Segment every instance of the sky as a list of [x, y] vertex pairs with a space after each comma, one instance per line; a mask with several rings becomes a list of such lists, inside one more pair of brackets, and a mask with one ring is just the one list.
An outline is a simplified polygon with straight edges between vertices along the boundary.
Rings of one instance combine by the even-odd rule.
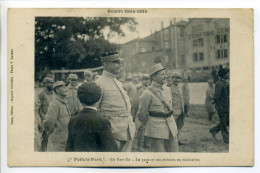
[[[161, 29], [161, 22], [163, 22], [163, 26], [164, 28], [169, 26], [170, 25], [170, 21], [174, 21], [174, 18], [136, 18], [136, 20], [138, 23], [136, 26], [136, 32], [131, 32], [126, 26], [122, 26], [122, 30], [125, 32], [126, 36], [122, 37], [120, 37], [116, 36], [110, 39], [109, 38], [110, 42], [120, 44], [126, 43], [139, 37], [139, 38], [143, 38], [151, 34], [151, 29], [153, 32], [158, 31]], [[175, 20], [178, 21], [182, 20], [179, 18]], [[186, 19], [181, 19], [184, 20], [188, 20]]]

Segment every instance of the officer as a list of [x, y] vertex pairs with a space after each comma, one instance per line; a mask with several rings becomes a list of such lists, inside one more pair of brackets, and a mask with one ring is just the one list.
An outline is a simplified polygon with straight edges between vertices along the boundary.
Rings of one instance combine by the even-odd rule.
[[67, 100], [65, 100], [67, 90], [66, 89], [65, 83], [62, 81], [58, 81], [53, 84], [53, 89], [55, 94], [49, 106], [48, 111], [46, 115], [46, 119], [43, 122], [43, 126], [45, 130], [48, 134], [49, 135], [47, 147], [47, 151], [65, 151], [67, 141], [68, 137], [68, 125], [70, 120], [70, 116], [69, 109], [67, 104]]
[[164, 85], [166, 77], [165, 70], [160, 63], [159, 63], [152, 66], [147, 70], [149, 74], [152, 81], [151, 85], [148, 89], [144, 91], [140, 98], [139, 105], [139, 109], [137, 115], [140, 120], [145, 126], [145, 133], [144, 135], [151, 138], [151, 152], [178, 152], [178, 140], [177, 136], [178, 132], [176, 124], [173, 116], [172, 107], [172, 101], [170, 96], [168, 90], [164, 89], [163, 85]]
[[133, 118], [131, 114], [131, 105], [130, 100], [126, 92], [123, 88], [122, 83], [115, 78], [120, 73], [121, 65], [119, 57], [119, 54], [115, 53], [109, 53], [104, 56], [100, 58], [103, 65], [104, 69], [102, 76], [95, 82], [101, 87], [102, 91], [102, 95], [100, 103], [99, 108], [102, 113], [109, 121], [111, 125], [111, 130], [119, 151], [126, 152], [132, 152], [132, 147], [135, 131], [135, 125], [133, 121]]
[[82, 110], [83, 107], [82, 106], [77, 96], [78, 84], [77, 85], [78, 76], [75, 74], [70, 74], [68, 78], [69, 78], [69, 82], [70, 82], [68, 86], [67, 87], [67, 94], [65, 99], [68, 101], [68, 105], [70, 112], [71, 116], [75, 116], [78, 112]]
[[[41, 119], [41, 121], [45, 120], [45, 116], [48, 110], [48, 108], [53, 96], [52, 90], [53, 90], [52, 86], [54, 81], [53, 79], [49, 77], [45, 77], [43, 81], [44, 85], [44, 87], [43, 91], [39, 94], [38, 99], [39, 103], [38, 105], [39, 109], [36, 109], [39, 111], [39, 115]], [[41, 151], [46, 151], [48, 140], [48, 136], [46, 132], [42, 128], [42, 134]]]

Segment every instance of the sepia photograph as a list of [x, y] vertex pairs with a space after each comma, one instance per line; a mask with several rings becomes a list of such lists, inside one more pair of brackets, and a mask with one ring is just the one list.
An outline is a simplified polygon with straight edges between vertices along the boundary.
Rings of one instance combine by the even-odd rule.
[[[250, 166], [254, 164], [253, 103], [253, 39], [250, 35], [253, 29], [253, 15], [251, 9], [199, 9], [200, 13], [194, 9], [25, 9], [8, 9], [8, 50], [9, 54], [8, 95], [8, 166], [17, 166], [127, 167], [209, 166]], [[240, 84], [246, 82], [247, 88]], [[28, 86], [24, 91], [21, 86]], [[251, 106], [243, 107], [250, 102]], [[20, 26], [25, 28], [17, 31]], [[245, 18], [239, 18], [240, 13]]]
[[229, 87], [230, 23], [228, 18], [162, 18], [154, 18], [150, 19], [117, 17], [111, 18], [98, 17], [94, 18], [86, 17], [35, 17], [35, 124], [35, 151], [64, 151], [107, 152], [111, 151], [126, 152], [229, 152]]

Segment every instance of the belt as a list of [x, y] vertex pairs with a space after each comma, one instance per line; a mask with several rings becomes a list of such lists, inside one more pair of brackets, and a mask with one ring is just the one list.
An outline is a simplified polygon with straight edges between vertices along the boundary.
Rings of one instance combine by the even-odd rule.
[[128, 112], [112, 112], [100, 111], [100, 112], [103, 116], [112, 117], [123, 117], [132, 116], [130, 112], [126, 111]]
[[149, 114], [151, 117], [155, 117], [166, 118], [170, 117], [173, 113], [173, 111], [172, 111], [168, 113], [154, 112], [149, 112]]

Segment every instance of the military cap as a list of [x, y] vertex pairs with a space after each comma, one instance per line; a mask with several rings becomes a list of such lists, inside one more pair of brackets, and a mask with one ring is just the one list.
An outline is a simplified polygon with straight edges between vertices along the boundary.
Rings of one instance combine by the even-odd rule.
[[45, 77], [43, 81], [43, 83], [48, 83], [46, 82], [52, 83], [55, 81], [53, 79], [49, 77]]
[[119, 54], [116, 52], [112, 52], [114, 53], [108, 53], [104, 54], [101, 58], [101, 62], [103, 63], [108, 62], [119, 62], [123, 59], [121, 59]]
[[210, 79], [206, 82], [210, 83], [214, 83], [215, 82], [211, 79]]
[[143, 74], [142, 77], [142, 79], [149, 79], [151, 77], [147, 74]]
[[229, 73], [229, 69], [228, 69], [222, 68], [224, 69], [220, 69], [218, 72], [218, 75], [222, 78]]
[[171, 76], [173, 77], [177, 77], [182, 78], [182, 75], [178, 72], [173, 72]]
[[62, 81], [58, 81], [53, 84], [53, 89], [58, 88], [56, 87], [60, 87], [66, 84]]
[[167, 68], [162, 68], [164, 67], [160, 64], [162, 63], [158, 63], [152, 66], [147, 69], [147, 72], [150, 76], [155, 73], [166, 69]]
[[70, 74], [68, 78], [71, 79], [76, 79], [77, 81], [78, 77], [76, 74]]

